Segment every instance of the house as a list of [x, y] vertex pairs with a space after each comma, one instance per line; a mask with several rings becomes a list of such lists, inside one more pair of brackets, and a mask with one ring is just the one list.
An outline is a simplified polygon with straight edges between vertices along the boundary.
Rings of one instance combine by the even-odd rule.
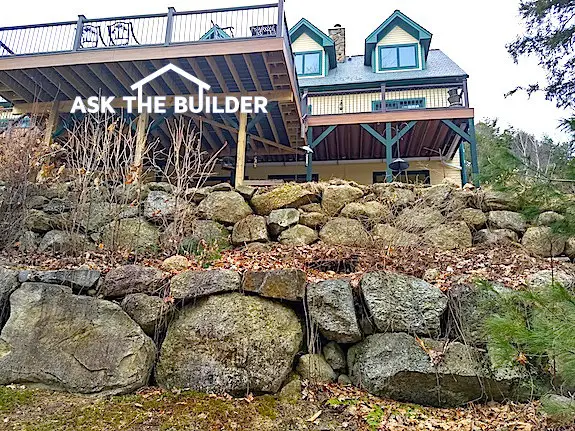
[[[398, 10], [366, 35], [362, 55], [346, 55], [345, 28], [336, 25], [325, 33], [305, 18], [289, 29], [284, 16], [284, 1], [273, 4], [184, 12], [169, 8], [168, 13], [118, 18], [89, 19], [81, 15], [77, 20], [52, 24], [0, 28], [0, 96], [12, 103], [15, 116], [38, 111], [46, 116], [46, 140], [57, 139], [65, 134], [65, 125], [77, 120], [69, 111], [75, 98], [87, 98], [96, 95], [122, 97], [134, 95], [135, 83], [146, 82], [138, 88], [138, 97], [194, 95], [198, 87], [172, 70], [180, 70], [207, 84], [210, 94], [217, 96], [262, 96], [268, 99], [267, 113], [254, 114], [205, 112], [201, 114], [185, 113], [201, 132], [202, 143], [207, 152], [221, 151], [222, 162], [212, 181], [279, 180], [321, 180], [339, 177], [366, 183], [388, 181], [438, 183], [446, 178], [459, 183], [477, 179], [478, 174], [473, 109], [469, 107], [466, 73], [441, 51], [431, 47], [432, 34]], [[170, 138], [166, 119], [175, 114], [173, 108], [162, 114], [121, 112], [134, 124], [141, 148], [151, 138], [169, 146]], [[464, 161], [467, 145], [472, 165], [470, 174]]]

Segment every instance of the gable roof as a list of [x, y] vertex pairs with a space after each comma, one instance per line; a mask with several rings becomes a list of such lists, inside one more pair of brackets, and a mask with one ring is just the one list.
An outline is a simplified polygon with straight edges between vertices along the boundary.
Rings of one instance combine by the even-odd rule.
[[347, 61], [338, 65], [337, 69], [330, 71], [327, 76], [311, 79], [299, 79], [300, 88], [323, 90], [331, 90], [351, 88], [378, 88], [384, 81], [389, 86], [408, 84], [449, 83], [457, 82], [469, 76], [461, 68], [443, 52], [437, 49], [432, 49], [429, 53], [427, 67], [423, 70], [414, 70], [374, 73], [371, 67], [364, 64], [364, 59], [362, 55], [348, 57]]
[[218, 25], [214, 24], [211, 29], [206, 32], [200, 39], [201, 40], [223, 39], [228, 39], [232, 37], [227, 33], [220, 27]]
[[329, 68], [332, 69], [337, 67], [335, 48], [335, 43], [330, 37], [320, 30], [305, 18], [301, 18], [299, 22], [292, 27], [289, 31], [290, 40], [293, 42], [304, 33], [311, 37], [317, 43], [322, 46], [329, 58]]
[[420, 41], [425, 53], [425, 59], [428, 55], [432, 34], [400, 11], [398, 9], [365, 39], [365, 52], [364, 59], [365, 65], [370, 66], [372, 61], [372, 54], [378, 42], [395, 27], [398, 26]]

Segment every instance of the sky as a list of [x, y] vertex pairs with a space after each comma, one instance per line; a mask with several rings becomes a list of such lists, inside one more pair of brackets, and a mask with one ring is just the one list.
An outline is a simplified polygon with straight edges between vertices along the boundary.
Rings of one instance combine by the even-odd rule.
[[[470, 77], [468, 82], [470, 103], [476, 110], [476, 120], [497, 118], [501, 126], [511, 125], [540, 137], [547, 135], [559, 140], [566, 139], [566, 135], [556, 129], [560, 119], [569, 116], [569, 113], [558, 109], [540, 93], [529, 98], [521, 92], [505, 99], [504, 94], [520, 85], [526, 85], [536, 82], [544, 82], [545, 75], [534, 58], [524, 58], [516, 65], [504, 47], [523, 30], [517, 11], [519, 0], [384, 0], [354, 0], [350, 2], [336, 1], [286, 0], [285, 7], [288, 23], [291, 27], [303, 16], [325, 32], [336, 23], [346, 28], [346, 54], [351, 55], [363, 53], [364, 39], [388, 17], [394, 10], [399, 9], [433, 34], [431, 47], [441, 49], [467, 72]], [[164, 12], [170, 6], [182, 11], [267, 3], [274, 1], [246, 0], [239, 2], [228, 0], [121, 0], [99, 0], [91, 2], [80, 2], [76, 0], [59, 0], [51, 2], [43, 0], [27, 0], [25, 8], [13, 1], [3, 6], [0, 16], [0, 27], [74, 20], [79, 13], [91, 18]]]

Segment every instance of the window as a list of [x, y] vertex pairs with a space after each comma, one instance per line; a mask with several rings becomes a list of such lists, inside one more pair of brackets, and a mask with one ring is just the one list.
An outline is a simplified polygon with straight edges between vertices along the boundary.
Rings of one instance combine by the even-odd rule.
[[314, 52], [295, 53], [295, 63], [298, 76], [315, 76], [322, 75], [322, 51], [312, 51]]
[[[268, 179], [273, 180], [282, 180], [285, 182], [293, 182], [302, 183], [306, 182], [306, 174], [297, 174], [291, 175], [287, 174], [289, 175], [268, 175]], [[317, 174], [312, 174], [312, 181], [317, 182], [319, 181], [319, 175]]]
[[[386, 100], [386, 110], [390, 111], [397, 110], [422, 109], [426, 107], [426, 98], [412, 98], [410, 99]], [[381, 100], [372, 101], [372, 112], [381, 111]]]
[[[393, 172], [393, 181], [411, 184], [430, 184], [430, 170], [418, 170], [408, 171], [410, 170], [403, 172]], [[386, 172], [373, 172], [373, 183], [384, 183], [386, 180]]]
[[412, 44], [410, 45], [384, 46], [379, 46], [379, 70], [382, 71], [387, 70], [410, 69], [419, 68], [418, 49], [417, 44]]

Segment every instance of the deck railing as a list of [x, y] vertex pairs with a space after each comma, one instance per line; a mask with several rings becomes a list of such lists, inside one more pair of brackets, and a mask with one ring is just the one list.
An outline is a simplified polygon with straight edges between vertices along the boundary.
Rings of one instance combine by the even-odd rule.
[[278, 3], [261, 5], [181, 12], [169, 7], [168, 13], [160, 14], [93, 19], [80, 15], [77, 21], [0, 28], [0, 57], [68, 52], [127, 47], [185, 44], [217, 40], [271, 37], [288, 37], [283, 10], [283, 0]]
[[306, 103], [304, 110], [307, 115], [331, 115], [376, 112], [411, 110], [456, 108], [469, 107], [465, 81], [460, 83], [420, 86], [387, 87], [383, 85], [379, 88], [356, 90], [316, 92], [308, 92], [304, 99], [307, 103], [302, 100], [302, 104]]

